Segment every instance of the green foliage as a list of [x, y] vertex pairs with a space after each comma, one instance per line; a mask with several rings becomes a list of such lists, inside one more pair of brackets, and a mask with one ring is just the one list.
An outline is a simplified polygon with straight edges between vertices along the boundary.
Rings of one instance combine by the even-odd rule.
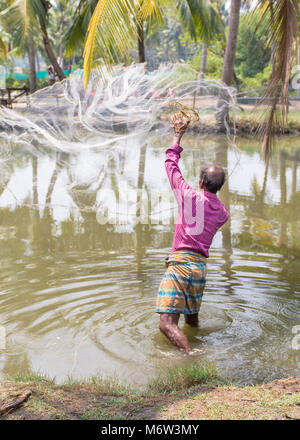
[[235, 63], [236, 73], [243, 78], [252, 78], [263, 71], [270, 62], [270, 50], [266, 50], [265, 47], [267, 38], [259, 33], [255, 32], [259, 17], [252, 14], [245, 14], [241, 16], [238, 39]]
[[263, 71], [258, 73], [255, 77], [247, 77], [243, 78], [243, 82], [242, 91], [245, 91], [247, 94], [247, 96], [257, 96], [261, 94], [269, 82], [271, 75], [272, 68], [271, 64], [268, 64]]
[[[206, 75], [211, 78], [217, 79], [221, 79], [222, 75], [223, 63], [223, 58], [213, 53], [209, 50], [208, 51], [206, 70]], [[201, 53], [199, 50], [199, 53], [194, 56], [191, 60], [190, 63], [193, 68], [199, 71], [201, 63]]]
[[[5, 82], [5, 86], [8, 87], [23, 87], [19, 84], [21, 84], [20, 81], [19, 81], [12, 77], [7, 77]], [[22, 80], [22, 85], [24, 85], [24, 83]]]
[[45, 87], [49, 86], [49, 79], [47, 76], [46, 78], [40, 79], [37, 81], [37, 88], [40, 89], [44, 88]]
[[43, 4], [40, 0], [21, 0], [12, 2], [7, 9], [2, 10], [0, 14], [1, 24], [8, 32], [10, 32], [15, 45], [18, 46], [23, 46], [28, 32], [34, 28], [38, 26], [39, 19], [45, 19], [46, 11]]
[[224, 29], [224, 24], [214, 2], [210, 2], [205, 0], [177, 0], [176, 7], [179, 11], [181, 20], [183, 25], [189, 32], [192, 38], [196, 39], [197, 37], [208, 43], [218, 36], [223, 35]]
[[[6, 87], [10, 87], [21, 88], [25, 86], [27, 86], [29, 89], [30, 87], [30, 82], [28, 77], [26, 80], [18, 80], [12, 77], [8, 77], [6, 80]], [[49, 86], [49, 78], [47, 77], [42, 79], [37, 80], [37, 89], [41, 89], [45, 87]]]
[[74, 19], [67, 31], [65, 38], [66, 46], [66, 57], [69, 58], [77, 52], [82, 53], [83, 48], [86, 34], [90, 20], [97, 4], [97, 0], [94, 0], [87, 2], [84, 0], [80, 0], [78, 5], [74, 13]]

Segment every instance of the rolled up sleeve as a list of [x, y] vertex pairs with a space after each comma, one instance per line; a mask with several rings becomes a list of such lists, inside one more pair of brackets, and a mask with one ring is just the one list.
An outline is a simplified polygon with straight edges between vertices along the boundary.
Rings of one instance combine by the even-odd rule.
[[180, 169], [178, 165], [179, 160], [181, 156], [181, 152], [184, 150], [177, 144], [174, 145], [167, 149], [166, 152], [165, 166], [172, 190], [178, 190], [183, 191], [191, 189], [191, 188], [185, 181], [183, 177]]

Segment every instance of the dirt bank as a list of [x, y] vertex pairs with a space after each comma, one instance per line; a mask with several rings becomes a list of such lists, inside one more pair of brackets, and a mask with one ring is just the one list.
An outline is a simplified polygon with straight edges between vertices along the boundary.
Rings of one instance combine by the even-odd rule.
[[153, 420], [172, 420], [185, 419], [189, 420], [216, 419], [300, 419], [300, 380], [294, 377], [290, 377], [262, 385], [242, 387], [218, 385], [207, 385], [190, 388], [189, 392], [164, 395], [156, 395], [149, 393], [135, 392], [128, 390], [112, 389], [107, 393], [95, 383], [78, 385], [74, 384], [64, 385], [56, 385], [51, 381], [39, 379], [32, 382], [5, 382], [0, 385], [0, 409], [28, 390], [32, 391], [30, 397], [18, 408], [7, 414], [2, 415], [2, 419], [16, 420], [23, 419], [93, 419], [104, 420], [115, 419], [136, 420], [140, 419]]

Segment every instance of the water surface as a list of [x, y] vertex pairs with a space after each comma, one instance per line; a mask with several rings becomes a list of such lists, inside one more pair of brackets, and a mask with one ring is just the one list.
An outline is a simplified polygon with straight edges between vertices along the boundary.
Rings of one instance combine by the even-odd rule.
[[[154, 312], [156, 292], [165, 269], [163, 260], [170, 251], [173, 236], [175, 204], [164, 170], [164, 154], [169, 138], [154, 138], [146, 140], [139, 138], [116, 142], [114, 146], [85, 150], [80, 154], [67, 154], [35, 149], [25, 151], [16, 147], [9, 158], [1, 162], [0, 211], [0, 323], [6, 330], [6, 349], [0, 350], [0, 376], [13, 375], [31, 370], [43, 372], [61, 381], [70, 376], [81, 378], [99, 374], [106, 376], [116, 375], [122, 381], [142, 385], [169, 366], [187, 361], [158, 331], [158, 316]], [[300, 150], [298, 139], [284, 138], [278, 145], [269, 163], [260, 160], [258, 144], [241, 138], [238, 142], [239, 150], [228, 146], [225, 139], [216, 137], [203, 139], [198, 136], [187, 136], [181, 162], [182, 171], [187, 181], [196, 188], [201, 165], [213, 162], [223, 166], [230, 176], [220, 196], [230, 211], [231, 219], [215, 237], [208, 266], [208, 279], [201, 311], [201, 328], [193, 329], [183, 326], [193, 348], [198, 348], [201, 359], [215, 362], [221, 374], [240, 384], [258, 382], [299, 373], [299, 350], [292, 349], [293, 327], [299, 325], [300, 271]], [[104, 224], [102, 219], [108, 217], [111, 222]], [[136, 215], [142, 220], [136, 225]]]

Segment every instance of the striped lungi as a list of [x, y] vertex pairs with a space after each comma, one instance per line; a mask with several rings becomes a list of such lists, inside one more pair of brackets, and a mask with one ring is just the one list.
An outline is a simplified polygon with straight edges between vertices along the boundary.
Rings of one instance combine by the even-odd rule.
[[160, 284], [156, 304], [156, 313], [162, 313], [195, 314], [199, 312], [206, 280], [206, 259], [202, 255], [189, 251], [175, 251], [165, 259], [167, 269]]

